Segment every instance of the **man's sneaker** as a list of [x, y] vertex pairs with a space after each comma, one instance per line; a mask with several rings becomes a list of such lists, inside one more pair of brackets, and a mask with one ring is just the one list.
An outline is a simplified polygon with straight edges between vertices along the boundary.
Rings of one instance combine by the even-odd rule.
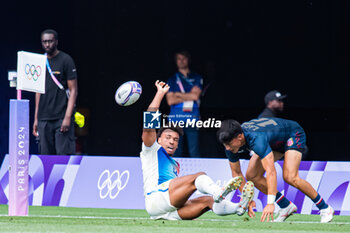
[[243, 191], [241, 196], [241, 200], [240, 202], [237, 210], [236, 213], [238, 216], [242, 216], [246, 211], [248, 207], [248, 205], [252, 200], [254, 197], [254, 186], [253, 182], [249, 181], [248, 181], [243, 188]]
[[331, 222], [333, 218], [334, 212], [333, 208], [329, 205], [328, 204], [328, 208], [320, 210], [321, 221], [319, 222], [324, 223]]
[[293, 215], [293, 213], [297, 211], [297, 207], [294, 203], [290, 202], [290, 203], [287, 207], [283, 208], [280, 209], [278, 213], [278, 218], [277, 216], [274, 220], [274, 222], [282, 222], [286, 220], [286, 219], [292, 215]]
[[215, 202], [221, 202], [230, 192], [239, 188], [243, 180], [243, 178], [239, 176], [238, 176], [230, 179], [225, 186], [223, 186], [221, 190], [217, 193], [213, 195], [213, 198]]

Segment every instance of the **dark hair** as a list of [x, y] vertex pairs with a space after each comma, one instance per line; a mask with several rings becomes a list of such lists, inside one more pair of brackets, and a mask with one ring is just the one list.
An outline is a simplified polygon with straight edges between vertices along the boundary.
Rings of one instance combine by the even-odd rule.
[[43, 35], [46, 34], [53, 34], [56, 41], [57, 39], [58, 41], [58, 34], [55, 30], [51, 29], [48, 29], [44, 30], [41, 34], [41, 39]]
[[174, 56], [174, 59], [176, 63], [177, 55], [179, 55], [179, 54], [184, 56], [187, 57], [187, 58], [190, 64], [191, 60], [191, 56], [189, 52], [185, 50], [181, 50], [181, 51], [176, 52]]
[[233, 140], [232, 139], [236, 138], [239, 134], [243, 133], [242, 127], [241, 126], [239, 122], [229, 119], [231, 120], [226, 120], [222, 122], [221, 126], [217, 133], [217, 138], [221, 144], [226, 144]]
[[179, 134], [179, 136], [183, 136], [184, 133], [182, 128], [178, 127], [162, 127], [158, 130], [157, 137], [158, 139], [162, 134], [164, 131], [168, 129], [173, 131]]

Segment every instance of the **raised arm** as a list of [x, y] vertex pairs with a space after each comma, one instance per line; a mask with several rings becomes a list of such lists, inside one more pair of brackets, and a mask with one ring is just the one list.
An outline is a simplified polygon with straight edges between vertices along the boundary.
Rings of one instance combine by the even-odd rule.
[[[169, 88], [169, 86], [164, 82], [158, 80], [155, 83], [156, 88], [157, 86], [157, 92], [154, 97], [152, 101], [147, 110], [148, 111], [156, 111], [158, 110], [162, 100], [163, 99], [165, 94], [168, 92]], [[143, 143], [148, 147], [152, 146], [156, 140], [156, 130], [154, 129], [143, 129], [142, 138]]]

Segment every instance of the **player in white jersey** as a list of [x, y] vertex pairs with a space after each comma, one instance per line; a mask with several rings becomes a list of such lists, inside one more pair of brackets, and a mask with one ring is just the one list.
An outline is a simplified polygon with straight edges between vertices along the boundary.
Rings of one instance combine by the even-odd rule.
[[[179, 177], [179, 164], [171, 157], [175, 152], [177, 148], [180, 135], [182, 135], [182, 129], [178, 128], [161, 128], [157, 135], [155, 129], [143, 129], [142, 138], [142, 150], [140, 154], [142, 165], [144, 184], [144, 190], [146, 210], [150, 215], [152, 219], [185, 220], [190, 220], [198, 217], [210, 209], [215, 213], [219, 215], [237, 214], [243, 216], [249, 203], [252, 199], [254, 195], [254, 186], [252, 182], [247, 182], [243, 190], [241, 201], [240, 203], [233, 203], [224, 199], [231, 191], [237, 189], [241, 184], [243, 177], [234, 177], [222, 188], [216, 185], [212, 179], [203, 172], [199, 172], [195, 174]], [[166, 83], [157, 81], [155, 84], [157, 88], [157, 92], [147, 111], [157, 111], [164, 96], [168, 92], [169, 87]], [[196, 190], [209, 195], [189, 200], [190, 197]]]

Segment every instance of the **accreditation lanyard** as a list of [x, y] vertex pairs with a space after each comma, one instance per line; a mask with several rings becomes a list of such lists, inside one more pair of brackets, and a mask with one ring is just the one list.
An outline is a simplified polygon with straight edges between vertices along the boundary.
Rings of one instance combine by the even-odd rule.
[[46, 66], [50, 75], [52, 79], [58, 87], [62, 90], [64, 90], [66, 91], [66, 94], [69, 99], [69, 89], [65, 90], [64, 87], [63, 86], [57, 79], [54, 75], [50, 66], [49, 61], [47, 57], [47, 53], [45, 53], [46, 57]]

